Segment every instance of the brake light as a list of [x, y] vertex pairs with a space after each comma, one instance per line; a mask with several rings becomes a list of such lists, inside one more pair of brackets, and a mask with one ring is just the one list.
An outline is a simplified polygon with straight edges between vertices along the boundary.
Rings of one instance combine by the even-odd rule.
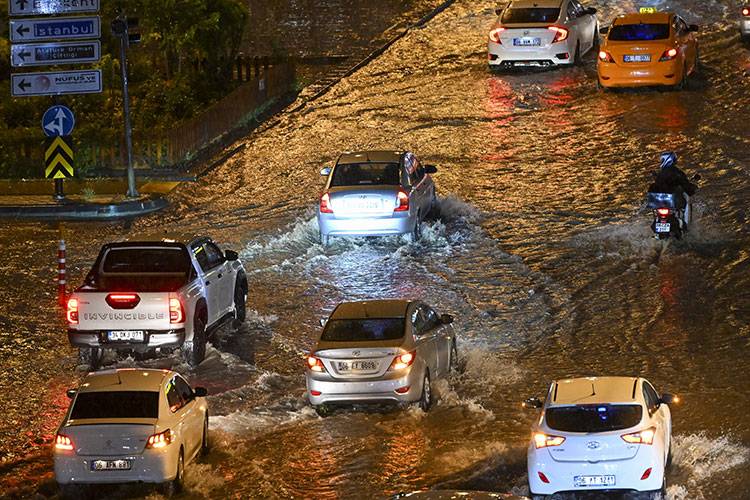
[[614, 59], [613, 58], [608, 52], [602, 50], [602, 51], [599, 52], [598, 57], [600, 61], [610, 63], [614, 63]]
[[168, 429], [160, 433], [152, 435], [148, 438], [146, 447], [156, 449], [160, 448], [164, 448], [172, 442], [172, 435], [170, 429]]
[[314, 390], [310, 390], [310, 394], [313, 396], [320, 396], [322, 394], [321, 391]]
[[409, 211], [409, 197], [407, 193], [403, 191], [399, 191], [397, 197], [398, 204], [394, 210], [396, 212]]
[[114, 309], [131, 309], [138, 305], [140, 298], [137, 294], [133, 293], [112, 293], [107, 295], [106, 300], [107, 304]]
[[538, 449], [548, 447], [554, 447], [562, 445], [566, 439], [564, 437], [551, 435], [547, 435], [543, 433], [535, 433], [533, 439], [534, 439], [535, 447]]
[[549, 484], [550, 482], [546, 475], [540, 471], [538, 471], [538, 475], [540, 479], [543, 483]]
[[410, 386], [406, 386], [402, 387], [395, 389], [395, 392], [399, 394], [406, 394], [410, 390]]
[[57, 433], [55, 440], [55, 449], [60, 450], [68, 451], [72, 451], [74, 448], [72, 440], [67, 436]]
[[319, 209], [321, 213], [333, 213], [333, 209], [331, 208], [330, 201], [330, 196], [328, 192], [326, 192], [321, 196], [320, 201], [320, 205]]
[[325, 373], [326, 371], [324, 365], [320, 359], [311, 355], [306, 358], [307, 365], [310, 370], [314, 372], [321, 373]]
[[645, 430], [633, 433], [622, 435], [622, 439], [628, 443], [633, 444], [639, 444], [652, 445], [655, 437], [656, 429], [652, 427]]
[[409, 352], [403, 353], [395, 357], [390, 367], [388, 371], [401, 370], [411, 366], [416, 358], [416, 351]]
[[657, 211], [658, 215], [662, 217], [668, 217], [670, 214], [670, 209], [668, 208], [658, 208]]
[[742, 15], [748, 17], [750, 17], [750, 8], [746, 7], [742, 9]]
[[69, 323], [74, 324], [78, 324], [79, 320], [79, 302], [77, 298], [70, 298], [67, 303], [67, 319]]
[[669, 61], [675, 59], [679, 51], [675, 48], [671, 48], [666, 50], [665, 50], [660, 59], [660, 62]]
[[500, 44], [502, 44], [500, 37], [501, 33], [506, 30], [506, 28], [500, 27], [499, 27], [490, 31], [489, 35], [489, 39], [493, 42]]
[[649, 468], [645, 470], [641, 477], [641, 480], [645, 480], [649, 478], [651, 474], [652, 470], [652, 468]]
[[555, 26], [548, 26], [548, 30], [555, 32], [555, 35], [553, 39], [552, 43], [562, 42], [568, 38], [569, 32], [566, 28]]
[[170, 298], [169, 304], [170, 306], [170, 323], [183, 323], [185, 319], [184, 309], [181, 302], [178, 298]]

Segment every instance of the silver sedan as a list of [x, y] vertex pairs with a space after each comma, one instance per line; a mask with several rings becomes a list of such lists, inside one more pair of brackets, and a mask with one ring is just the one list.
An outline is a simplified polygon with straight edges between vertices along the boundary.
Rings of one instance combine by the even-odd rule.
[[325, 414], [332, 403], [417, 403], [425, 411], [429, 410], [433, 402], [432, 383], [456, 368], [457, 361], [456, 338], [452, 325], [453, 318], [448, 314], [438, 315], [430, 306], [418, 301], [396, 300], [374, 300], [372, 301], [340, 303], [325, 323], [325, 327], [315, 348], [306, 358], [306, 381], [309, 401], [320, 414]]

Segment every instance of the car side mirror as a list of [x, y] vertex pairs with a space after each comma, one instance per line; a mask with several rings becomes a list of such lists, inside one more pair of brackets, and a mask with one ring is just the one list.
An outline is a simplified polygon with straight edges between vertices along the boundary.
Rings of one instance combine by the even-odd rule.
[[75, 396], [77, 392], [77, 390], [75, 389], [68, 389], [66, 392], [66, 394], [69, 399], [73, 399]]
[[597, 13], [597, 9], [593, 7], [590, 7], [585, 10], [586, 15], [587, 14], [590, 15], [594, 15]]
[[672, 405], [680, 402], [680, 400], [678, 396], [669, 393], [665, 393], [661, 395], [660, 404]]
[[325, 327], [328, 321], [328, 318], [320, 318], [319, 323], [321, 327]]
[[193, 393], [194, 397], [205, 397], [208, 395], [208, 391], [206, 388], [202, 387], [195, 387]]
[[609, 31], [610, 28], [608, 27], [602, 27], [599, 29], [599, 33], [603, 35], [607, 35]]
[[330, 167], [323, 167], [325, 168], [321, 169], [320, 174], [321, 176], [325, 176], [325, 177], [329, 176], [332, 170], [332, 168]]
[[527, 399], [522, 403], [522, 407], [525, 409], [539, 409], [543, 407], [543, 402], [537, 397], [532, 397]]
[[427, 174], [434, 174], [438, 171], [436, 166], [432, 165], [426, 165], [425, 164], [424, 169]]
[[455, 321], [454, 320], [453, 316], [449, 314], [443, 314], [440, 316], [440, 320], [442, 324], [451, 324]]
[[695, 24], [692, 24], [688, 26], [689, 33], [690, 32], [698, 32], [700, 29], [699, 25]]
[[225, 256], [226, 260], [231, 261], [236, 261], [240, 258], [237, 252], [232, 250], [226, 250], [225, 252]]

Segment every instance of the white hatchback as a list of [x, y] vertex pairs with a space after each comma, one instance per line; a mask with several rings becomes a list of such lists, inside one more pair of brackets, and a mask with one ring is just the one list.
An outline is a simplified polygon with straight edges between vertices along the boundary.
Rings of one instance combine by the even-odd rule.
[[666, 484], [665, 471], [671, 460], [670, 450], [672, 427], [670, 404], [677, 402], [677, 398], [670, 394], [659, 395], [652, 385], [644, 378], [622, 377], [591, 377], [555, 381], [551, 384], [545, 402], [533, 397], [526, 401], [523, 406], [543, 409], [540, 417], [533, 427], [527, 458], [529, 487], [533, 498], [564, 492], [576, 492], [596, 490], [642, 492], [655, 499], [665, 494]]
[[139, 482], [161, 484], [168, 496], [182, 490], [186, 465], [208, 450], [208, 412], [205, 389], [198, 387], [194, 389], [177, 373], [167, 370], [137, 369], [117, 369], [91, 373], [87, 375], [79, 389], [67, 391], [72, 402], [64, 419], [58, 430], [53, 447], [55, 476], [64, 496], [79, 497], [79, 486], [95, 484]]
[[577, 64], [590, 49], [598, 49], [599, 43], [598, 21], [595, 8], [585, 8], [576, 0], [514, 0], [505, 9], [497, 10], [499, 17], [489, 34], [488, 47], [488, 63], [491, 69], [509, 69], [515, 67], [547, 67]]

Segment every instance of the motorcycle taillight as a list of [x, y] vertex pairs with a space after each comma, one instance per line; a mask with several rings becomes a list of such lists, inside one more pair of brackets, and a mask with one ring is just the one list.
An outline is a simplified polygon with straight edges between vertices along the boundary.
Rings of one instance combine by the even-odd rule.
[[658, 208], [656, 211], [659, 216], [663, 218], [665, 218], [669, 216], [670, 214], [670, 209], [668, 208]]

